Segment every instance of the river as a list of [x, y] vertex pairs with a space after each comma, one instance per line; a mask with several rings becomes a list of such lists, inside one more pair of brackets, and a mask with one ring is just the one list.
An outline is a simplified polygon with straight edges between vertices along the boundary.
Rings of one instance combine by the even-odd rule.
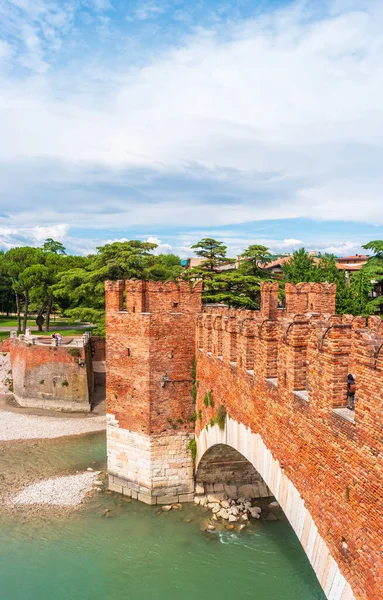
[[[317, 579], [291, 527], [285, 519], [276, 522], [254, 521], [241, 533], [225, 530], [210, 532], [202, 531], [207, 515], [204, 508], [184, 504], [183, 510], [167, 512], [104, 491], [97, 492], [87, 500], [82, 508], [64, 517], [44, 511], [32, 517], [16, 512], [2, 515], [0, 533], [0, 581], [1, 599], [8, 600], [177, 600], [252, 598], [256, 600], [326, 600]], [[61, 438], [40, 444], [32, 443], [12, 444], [12, 452], [5, 453], [0, 460], [3, 471], [16, 474], [26, 471], [32, 476], [45, 471], [50, 477], [54, 468], [57, 475], [93, 468], [105, 468], [105, 433], [98, 433], [70, 438]]]

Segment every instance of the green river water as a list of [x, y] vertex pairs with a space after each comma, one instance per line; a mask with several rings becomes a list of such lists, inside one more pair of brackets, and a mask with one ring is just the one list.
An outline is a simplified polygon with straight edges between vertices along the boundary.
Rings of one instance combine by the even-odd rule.
[[[226, 530], [211, 532], [201, 531], [208, 513], [200, 507], [185, 504], [182, 511], [165, 512], [133, 501], [128, 502], [115, 494], [99, 492], [90, 498], [82, 509], [64, 518], [46, 514], [33, 519], [19, 518], [14, 515], [1, 517], [0, 538], [0, 600], [215, 600], [228, 600], [246, 598], [257, 600], [326, 600], [323, 592], [294, 533], [286, 520], [275, 522], [256, 521], [240, 533]], [[76, 438], [50, 441], [46, 449], [26, 444], [2, 459], [3, 466], [32, 472], [46, 461], [57, 469], [57, 475], [82, 470], [89, 466], [97, 468], [105, 465], [105, 434], [93, 434]], [[103, 516], [105, 509], [110, 509], [110, 518]]]

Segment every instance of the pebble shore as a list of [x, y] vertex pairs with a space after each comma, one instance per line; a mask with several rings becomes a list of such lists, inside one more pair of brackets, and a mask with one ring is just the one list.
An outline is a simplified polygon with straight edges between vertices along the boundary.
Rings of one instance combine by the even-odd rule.
[[97, 431], [105, 430], [106, 424], [105, 416], [91, 417], [65, 418], [26, 415], [5, 411], [0, 411], [0, 441], [5, 441], [35, 439], [50, 439], [65, 436], [77, 435]]
[[10, 504], [15, 505], [25, 505], [40, 504], [65, 507], [74, 506], [81, 504], [87, 494], [93, 489], [101, 472], [92, 471], [73, 475], [49, 479], [32, 484], [25, 488], [10, 500]]

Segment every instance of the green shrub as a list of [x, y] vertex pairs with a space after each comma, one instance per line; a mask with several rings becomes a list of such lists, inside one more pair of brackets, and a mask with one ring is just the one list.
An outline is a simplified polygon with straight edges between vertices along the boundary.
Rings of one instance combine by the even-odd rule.
[[211, 418], [210, 421], [210, 426], [212, 427], [214, 426], [216, 422], [214, 418]]
[[197, 415], [195, 411], [194, 411], [189, 420], [190, 420], [190, 421], [195, 423], [197, 419]]
[[43, 378], [41, 381], [40, 379], [40, 383], [42, 386], [45, 382], [45, 381]]
[[209, 398], [208, 394], [205, 394], [203, 401], [203, 402], [206, 408], [207, 407], [209, 406]]
[[62, 382], [62, 386], [64, 387], [68, 387], [69, 386], [69, 382], [65, 380], [65, 381]]
[[79, 348], [75, 347], [76, 348], [72, 348], [68, 349], [68, 353], [72, 356], [75, 357], [79, 357], [81, 356], [81, 352]]
[[214, 408], [214, 402], [212, 390], [211, 389], [208, 393], [209, 403], [210, 407], [213, 408]]
[[194, 460], [196, 459], [197, 451], [197, 446], [196, 441], [195, 439], [191, 439], [189, 442], [188, 447], [191, 453], [192, 459]]
[[202, 412], [200, 409], [198, 412], [198, 418], [201, 422], [202, 420]]
[[218, 409], [215, 421], [218, 425], [221, 430], [224, 430], [225, 426], [227, 412], [225, 407], [221, 404]]

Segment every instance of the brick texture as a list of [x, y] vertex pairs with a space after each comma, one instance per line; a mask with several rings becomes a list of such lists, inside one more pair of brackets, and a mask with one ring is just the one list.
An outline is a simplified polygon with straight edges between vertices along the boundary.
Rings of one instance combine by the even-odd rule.
[[[17, 338], [10, 343], [10, 352], [13, 381], [13, 392], [17, 401], [21, 406], [72, 411], [89, 411], [93, 383], [90, 353], [88, 348], [79, 348], [80, 357], [72, 356], [66, 347], [57, 347], [32, 345]], [[85, 363], [83, 367], [79, 366], [79, 358], [84, 359]]]
[[[201, 311], [201, 285], [191, 289], [187, 283], [106, 282], [107, 332], [107, 409], [109, 423], [108, 457], [112, 488], [120, 490], [151, 503], [178, 497], [190, 497], [190, 465], [187, 458], [187, 439], [212, 425], [222, 404], [231, 418], [259, 436], [302, 498], [323, 539], [358, 600], [380, 600], [383, 596], [382, 540], [383, 536], [382, 485], [383, 467], [382, 391], [383, 381], [383, 327], [381, 319], [334, 315], [336, 286], [325, 284], [287, 284], [286, 289], [286, 308], [278, 309], [278, 284], [263, 283], [260, 311], [232, 310], [222, 307], [207, 307]], [[355, 414], [345, 409], [348, 372], [354, 375], [357, 385]], [[195, 355], [197, 360], [197, 405], [193, 407], [191, 367]], [[200, 471], [207, 485], [214, 485], [207, 453]], [[342, 539], [347, 541], [347, 554], [342, 553]], [[191, 417], [195, 409], [197, 416], [195, 427]], [[222, 479], [228, 479], [221, 463]], [[213, 460], [220, 462], [220, 452]]]
[[[240, 311], [210, 307], [198, 316], [196, 341], [198, 393], [197, 412], [203, 417], [195, 422], [197, 434], [215, 418], [220, 405], [225, 406], [228, 415], [260, 435], [302, 497], [331, 553], [359, 600], [377, 600], [383, 598], [383, 571], [382, 548], [383, 526], [382, 484], [383, 476], [383, 431], [382, 426], [383, 390], [383, 321], [378, 317], [370, 318], [367, 324], [364, 318], [333, 315], [335, 304], [335, 286], [316, 284], [288, 285], [286, 289], [286, 309], [276, 309], [277, 285], [265, 284], [262, 290], [262, 311]], [[349, 371], [354, 375], [357, 385], [355, 415], [346, 409], [347, 419], [335, 410], [346, 406], [346, 384]], [[211, 389], [215, 408], [205, 406], [204, 397]], [[348, 548], [346, 557], [341, 552], [342, 537], [346, 539]]]
[[[145, 477], [141, 482], [141, 494], [147, 493], [151, 496], [166, 497], [166, 488], [172, 498], [176, 487], [178, 495], [189, 494], [193, 491], [193, 474], [188, 442], [194, 433], [192, 387], [192, 369], [195, 352], [195, 316], [201, 309], [201, 284], [191, 287], [187, 282], [171, 283], [131, 281], [106, 282], [106, 359], [107, 363], [106, 396], [108, 420], [108, 467], [110, 473], [125, 477], [126, 481], [136, 484], [141, 466], [134, 449], [135, 443], [146, 449], [140, 456], [146, 464]], [[122, 446], [117, 446], [118, 435], [123, 439]], [[136, 438], [134, 433], [151, 439]], [[177, 454], [181, 460], [173, 460]], [[178, 474], [175, 464], [180, 465]]]

